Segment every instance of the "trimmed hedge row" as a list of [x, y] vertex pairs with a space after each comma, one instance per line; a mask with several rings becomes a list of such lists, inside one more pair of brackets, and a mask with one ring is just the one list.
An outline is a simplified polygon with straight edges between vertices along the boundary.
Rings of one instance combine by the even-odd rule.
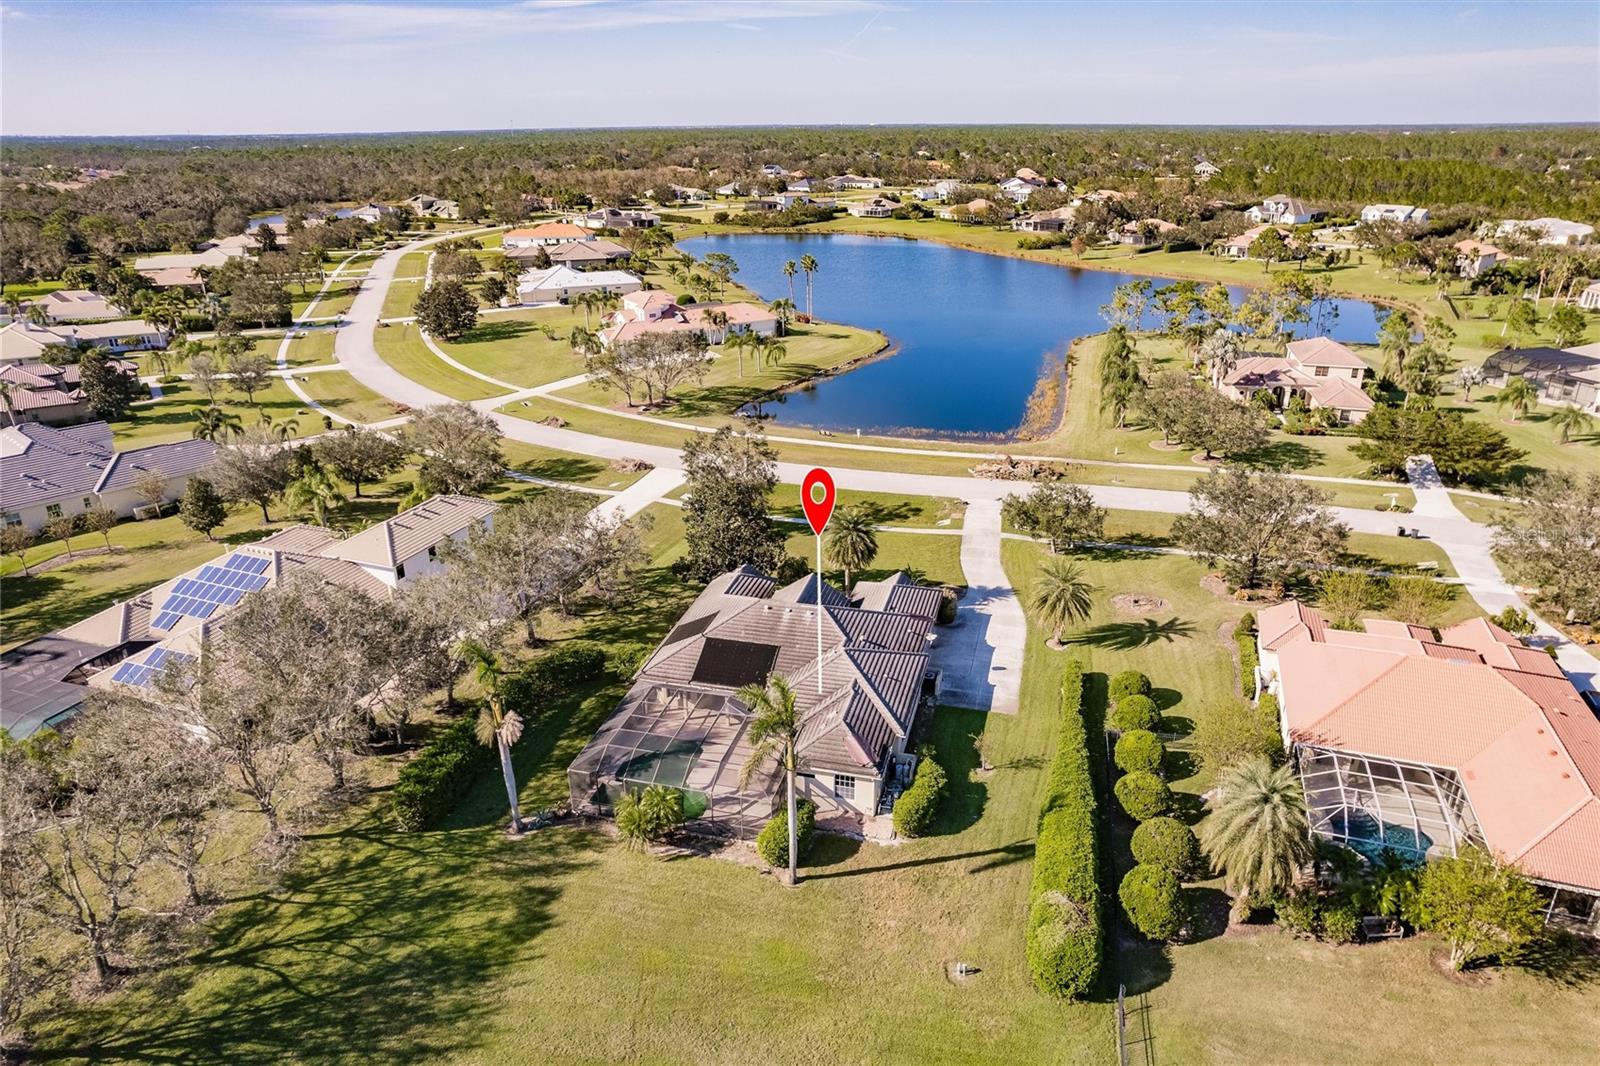
[[928, 832], [931, 827], [947, 788], [947, 776], [943, 768], [935, 759], [931, 748], [923, 747], [911, 786], [896, 800], [892, 814], [892, 824], [897, 835], [909, 837], [920, 836]]
[[[401, 829], [415, 832], [429, 827], [453, 808], [468, 788], [497, 759], [494, 748], [478, 743], [475, 734], [476, 714], [469, 714], [445, 727], [400, 771], [390, 802]], [[598, 644], [574, 641], [556, 648], [511, 676], [505, 684], [506, 706], [530, 721], [551, 703], [569, 693], [574, 687], [596, 680], [607, 671], [607, 658], [604, 648]]]
[[1074, 660], [1067, 664], [1063, 685], [1061, 725], [1058, 748], [1050, 768], [1036, 842], [1026, 946], [1029, 967], [1037, 988], [1058, 997], [1082, 997], [1096, 985], [1102, 960], [1103, 940], [1095, 798], [1084, 715], [1084, 681], [1082, 664]]
[[1241, 671], [1241, 687], [1246, 698], [1254, 698], [1255, 676], [1259, 666], [1259, 662], [1256, 644], [1255, 617], [1254, 612], [1247, 612], [1239, 621], [1234, 630], [1234, 637], [1239, 648]]

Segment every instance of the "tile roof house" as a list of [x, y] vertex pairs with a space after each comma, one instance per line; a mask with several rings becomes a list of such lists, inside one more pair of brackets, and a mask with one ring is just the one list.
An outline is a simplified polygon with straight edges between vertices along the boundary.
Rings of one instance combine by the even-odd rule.
[[93, 422], [61, 429], [31, 422], [0, 428], [0, 513], [7, 524], [21, 524], [36, 532], [58, 517], [79, 514], [98, 507], [108, 508], [125, 518], [144, 502], [133, 491], [141, 475], [153, 471], [167, 478], [166, 501], [181, 497], [189, 476], [207, 468], [215, 458], [216, 446], [208, 441], [188, 440], [117, 451], [106, 422]]
[[[89, 415], [85, 395], [80, 386], [80, 368], [76, 363], [60, 366], [42, 362], [0, 363], [0, 381], [9, 383], [10, 389], [0, 395], [0, 406], [10, 423], [35, 422], [58, 426], [84, 421]], [[107, 364], [129, 375], [137, 374], [136, 363], [120, 360]]]
[[1271, 392], [1276, 407], [1286, 408], [1295, 396], [1303, 397], [1311, 410], [1326, 409], [1335, 411], [1341, 423], [1359, 423], [1374, 408], [1374, 401], [1360, 387], [1368, 371], [1366, 363], [1350, 349], [1325, 336], [1294, 341], [1287, 346], [1286, 356], [1250, 355], [1239, 358], [1230, 371], [1215, 383], [1221, 392], [1233, 399], [1247, 403], [1259, 390]]
[[605, 291], [615, 294], [631, 293], [643, 288], [643, 282], [637, 275], [621, 270], [600, 270], [580, 271], [569, 266], [557, 264], [545, 269], [529, 270], [520, 276], [517, 287], [518, 302], [526, 304], [537, 304], [565, 302], [576, 294]]
[[[681, 306], [662, 289], [625, 293], [618, 310], [611, 315], [606, 326], [599, 331], [599, 340], [608, 347], [653, 332], [700, 331], [706, 335], [706, 343], [714, 345], [723, 344], [731, 333], [749, 332], [762, 336], [774, 336], [778, 329], [778, 319], [774, 313], [758, 304], [742, 302], [694, 304], [687, 307]], [[713, 324], [710, 317], [715, 312], [728, 317], [726, 326]]]
[[427, 194], [418, 193], [404, 201], [404, 205], [416, 216], [450, 219], [458, 219], [460, 215], [459, 202], [437, 198]]
[[932, 698], [928, 648], [940, 593], [938, 589], [921, 589], [902, 574], [885, 582], [859, 586], [855, 602], [831, 585], [822, 585], [820, 656], [818, 646], [817, 581], [807, 576], [785, 587], [746, 566], [713, 579], [639, 670], [625, 698], [567, 770], [573, 809], [608, 814], [622, 790], [660, 783], [684, 790], [691, 817], [744, 831], [756, 830], [774, 811], [783, 794], [781, 775], [762, 774], [746, 789], [737, 780], [751, 749], [748, 709], [736, 698], [739, 687], [780, 674], [793, 685], [801, 717], [798, 790], [817, 804], [819, 817], [872, 818], [908, 777], [912, 757], [905, 753], [918, 711]]
[[1496, 246], [1473, 239], [1464, 239], [1455, 242], [1453, 246], [1457, 251], [1456, 265], [1462, 278], [1473, 278], [1509, 259], [1508, 255]]
[[200, 268], [213, 268], [221, 266], [230, 260], [249, 254], [243, 243], [228, 247], [212, 247], [199, 252], [183, 253], [166, 253], [140, 257], [135, 260], [135, 271], [151, 278], [158, 272], [180, 269], [194, 271]]
[[1011, 228], [1016, 231], [1027, 232], [1061, 232], [1075, 220], [1076, 208], [1069, 206], [1063, 206], [1049, 211], [1035, 212], [1019, 216], [1011, 221]]
[[550, 222], [531, 227], [514, 228], [503, 233], [502, 246], [507, 249], [555, 245], [567, 242], [593, 240], [595, 235], [586, 229], [569, 222]]
[[1513, 236], [1535, 241], [1543, 245], [1566, 246], [1579, 246], [1588, 244], [1594, 239], [1595, 229], [1593, 225], [1551, 217], [1542, 217], [1530, 220], [1509, 220], [1501, 222], [1494, 232], [1497, 237]]
[[1160, 243], [1183, 228], [1176, 224], [1157, 218], [1148, 218], [1125, 223], [1109, 235], [1112, 240], [1118, 243], [1141, 247]]
[[1282, 194], [1266, 197], [1261, 204], [1253, 206], [1246, 211], [1247, 216], [1255, 223], [1273, 223], [1285, 225], [1294, 225], [1312, 222], [1325, 215], [1324, 211], [1308, 207], [1302, 200]]
[[[883, 180], [878, 178], [846, 173], [825, 179], [824, 184], [829, 188], [835, 190], [867, 190], [881, 188], [884, 184]], [[809, 190], [796, 190], [791, 183], [790, 191], [811, 191]]]
[[126, 318], [125, 312], [101, 295], [87, 290], [57, 290], [46, 294], [37, 302], [42, 305], [50, 322], [101, 320]]
[[620, 209], [613, 207], [605, 207], [590, 212], [576, 219], [576, 224], [588, 230], [653, 228], [661, 223], [659, 216], [649, 211], [633, 209]]
[[625, 247], [609, 239], [587, 235], [585, 239], [576, 239], [548, 244], [531, 243], [507, 247], [503, 250], [508, 258], [523, 263], [536, 259], [541, 251], [550, 257], [551, 263], [579, 268], [610, 264], [629, 257], [632, 253]]
[[248, 594], [302, 575], [352, 588], [374, 598], [385, 597], [420, 577], [444, 569], [436, 559], [438, 546], [491, 522], [496, 503], [475, 497], [438, 496], [343, 540], [326, 528], [301, 525], [286, 527], [259, 541], [225, 550], [224, 554], [58, 632], [24, 644], [0, 657], [0, 726], [19, 739], [40, 728], [59, 725], [80, 709], [91, 688], [150, 688], [167, 662], [197, 657], [205, 639]]
[[1259, 686], [1279, 701], [1281, 731], [1303, 779], [1313, 832], [1372, 856], [1387, 848], [1418, 859], [1452, 855], [1466, 845], [1485, 847], [1515, 863], [1551, 896], [1553, 908], [1600, 931], [1600, 719], [1552, 659], [1481, 617], [1445, 629], [1435, 638], [1431, 629], [1369, 619], [1361, 631], [1334, 630], [1316, 610], [1289, 600], [1258, 612]]
[[1360, 213], [1361, 220], [1369, 223], [1386, 221], [1403, 224], [1418, 224], [1427, 222], [1429, 218], [1428, 209], [1409, 205], [1383, 204], [1372, 204], [1364, 207]]
[[898, 205], [893, 202], [882, 197], [874, 197], [864, 201], [852, 202], [847, 205], [846, 209], [849, 214], [856, 217], [873, 218], [890, 218]]

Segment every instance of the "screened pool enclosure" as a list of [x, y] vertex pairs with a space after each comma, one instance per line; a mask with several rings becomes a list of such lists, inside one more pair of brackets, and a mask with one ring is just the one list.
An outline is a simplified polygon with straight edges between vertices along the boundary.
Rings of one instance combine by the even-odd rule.
[[1296, 753], [1312, 831], [1373, 858], [1388, 849], [1415, 860], [1455, 855], [1461, 847], [1484, 846], [1484, 838], [1467, 797], [1453, 770], [1301, 745]]

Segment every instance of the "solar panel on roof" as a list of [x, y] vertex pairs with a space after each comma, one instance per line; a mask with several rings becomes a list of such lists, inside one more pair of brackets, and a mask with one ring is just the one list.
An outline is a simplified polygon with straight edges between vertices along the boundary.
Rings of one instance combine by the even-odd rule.
[[670, 645], [699, 634], [703, 632], [716, 617], [716, 612], [698, 618], [678, 625], [671, 631], [663, 642], [663, 646]]
[[691, 683], [716, 685], [735, 688], [750, 684], [765, 683], [780, 649], [774, 645], [707, 637], [691, 678]]
[[152, 628], [169, 630], [181, 620], [181, 614], [170, 611], [162, 611], [151, 623]]

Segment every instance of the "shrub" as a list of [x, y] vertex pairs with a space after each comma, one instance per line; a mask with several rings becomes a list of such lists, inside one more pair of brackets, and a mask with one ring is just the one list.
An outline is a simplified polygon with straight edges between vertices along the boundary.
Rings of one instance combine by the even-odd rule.
[[1119, 886], [1119, 900], [1128, 919], [1144, 936], [1153, 940], [1170, 940], [1183, 928], [1187, 918], [1180, 884], [1172, 873], [1157, 866], [1140, 864], [1128, 872]]
[[[787, 811], [785, 806], [765, 825], [758, 835], [756, 842], [758, 854], [770, 867], [788, 869], [788, 834]], [[799, 796], [796, 804], [798, 861], [803, 862], [809, 851], [814, 835], [816, 806], [811, 800]]]
[[418, 831], [428, 827], [452, 808], [469, 785], [487, 766], [492, 757], [492, 749], [478, 743], [475, 734], [475, 716], [467, 716], [442, 729], [400, 772], [391, 794], [391, 806], [403, 831]]
[[1159, 774], [1164, 760], [1165, 747], [1154, 733], [1144, 729], [1133, 729], [1123, 733], [1115, 744], [1114, 757], [1116, 766], [1124, 772], [1142, 771]]
[[1149, 696], [1135, 694], [1125, 696], [1118, 700], [1112, 716], [1112, 724], [1120, 731], [1152, 730], [1159, 721], [1159, 713], [1153, 700]]
[[1512, 606], [1508, 606], [1499, 613], [1490, 617], [1491, 622], [1510, 633], [1525, 636], [1534, 632], [1535, 627], [1525, 610]]
[[1149, 696], [1152, 691], [1151, 682], [1145, 674], [1136, 670], [1126, 670], [1115, 675], [1110, 682], [1109, 695], [1113, 702], [1117, 702], [1129, 695]]
[[621, 679], [629, 679], [635, 675], [648, 657], [652, 650], [650, 646], [641, 642], [624, 642], [610, 646], [608, 653], [607, 667], [612, 674]]
[[791, 555], [785, 555], [778, 565], [774, 577], [780, 585], [786, 585], [813, 573], [810, 561]]
[[1253, 697], [1255, 693], [1255, 679], [1259, 666], [1259, 661], [1256, 642], [1255, 617], [1253, 612], [1247, 612], [1235, 627], [1233, 634], [1239, 651], [1241, 684], [1244, 694], [1248, 697]]
[[893, 826], [897, 835], [911, 837], [924, 835], [931, 827], [947, 787], [947, 776], [941, 765], [934, 759], [932, 749], [924, 748], [920, 753], [920, 757], [912, 784], [895, 802], [892, 815]]
[[1140, 822], [1162, 815], [1170, 808], [1171, 794], [1167, 785], [1159, 777], [1147, 772], [1136, 772], [1127, 774], [1117, 781], [1113, 791], [1119, 803], [1129, 816]]
[[1131, 839], [1132, 854], [1137, 862], [1165, 869], [1181, 879], [1187, 879], [1202, 869], [1201, 853], [1196, 836], [1191, 828], [1178, 820], [1167, 816], [1158, 816], [1145, 821], [1136, 828]]
[[941, 625], [949, 625], [955, 622], [958, 611], [958, 602], [962, 591], [954, 586], [946, 585], [941, 587], [941, 597], [936, 622]]
[[1315, 889], [1304, 888], [1292, 891], [1277, 901], [1274, 908], [1276, 923], [1287, 932], [1299, 937], [1315, 937], [1318, 926], [1320, 900]]
[[1325, 907], [1320, 916], [1320, 927], [1323, 938], [1332, 943], [1345, 944], [1355, 942], [1359, 931], [1361, 915], [1353, 903], [1341, 900]]
[[606, 649], [600, 644], [584, 641], [572, 641], [559, 646], [527, 665], [507, 680], [505, 690], [506, 705], [529, 719], [541, 711], [549, 704], [569, 694], [573, 688], [600, 679], [608, 667]]
[[663, 839], [685, 820], [683, 794], [676, 789], [663, 785], [653, 785], [640, 792], [628, 792], [618, 800], [615, 810], [615, 820], [619, 834], [625, 846], [631, 850], [643, 851], [652, 843]]
[[1276, 759], [1282, 755], [1282, 743], [1278, 728], [1276, 699], [1266, 692], [1258, 704], [1252, 704], [1246, 699], [1230, 697], [1198, 720], [1192, 739], [1193, 747], [1202, 764], [1209, 770], [1219, 771], [1254, 755], [1263, 755]]
[[1026, 950], [1033, 981], [1040, 990], [1062, 998], [1086, 995], [1097, 983], [1103, 947], [1098, 878], [1099, 860], [1096, 833], [1096, 798], [1091, 774], [1084, 706], [1083, 666], [1078, 661], [1068, 662], [1063, 683], [1061, 726], [1057, 751], [1049, 770], [1046, 793], [1038, 829], [1030, 894]]

